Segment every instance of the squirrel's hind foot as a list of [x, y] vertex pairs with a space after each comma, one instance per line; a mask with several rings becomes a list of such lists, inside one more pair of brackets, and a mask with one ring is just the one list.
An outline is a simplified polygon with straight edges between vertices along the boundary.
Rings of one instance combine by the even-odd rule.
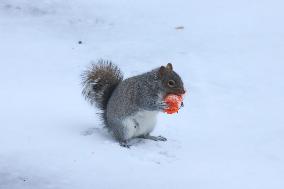
[[167, 138], [166, 138], [162, 136], [157, 136], [147, 135], [143, 135], [145, 136], [141, 136], [140, 138], [152, 140], [157, 141], [167, 141]]

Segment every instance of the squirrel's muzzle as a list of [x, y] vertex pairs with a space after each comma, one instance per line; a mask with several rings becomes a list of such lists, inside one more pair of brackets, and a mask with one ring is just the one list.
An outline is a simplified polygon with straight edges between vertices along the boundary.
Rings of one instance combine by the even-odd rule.
[[183, 89], [177, 89], [176, 92], [177, 95], [182, 95], [186, 93], [187, 92]]

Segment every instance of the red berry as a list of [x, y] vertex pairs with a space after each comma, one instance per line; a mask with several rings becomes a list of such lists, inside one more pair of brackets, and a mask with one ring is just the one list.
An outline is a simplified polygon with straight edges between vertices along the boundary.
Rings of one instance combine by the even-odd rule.
[[179, 110], [183, 100], [183, 97], [181, 95], [177, 95], [172, 94], [168, 95], [167, 95], [164, 100], [168, 105], [169, 107], [163, 111], [169, 114], [172, 114], [178, 112], [178, 110]]

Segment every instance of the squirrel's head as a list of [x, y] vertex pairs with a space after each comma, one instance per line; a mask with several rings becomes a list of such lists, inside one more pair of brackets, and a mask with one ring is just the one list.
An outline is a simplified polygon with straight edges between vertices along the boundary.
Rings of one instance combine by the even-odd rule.
[[183, 84], [183, 82], [180, 76], [174, 71], [173, 72], [173, 67], [171, 63], [169, 63], [165, 66], [161, 66], [158, 71], [159, 77], [164, 90], [165, 95], [169, 94], [173, 94], [180, 95], [185, 94], [185, 90]]

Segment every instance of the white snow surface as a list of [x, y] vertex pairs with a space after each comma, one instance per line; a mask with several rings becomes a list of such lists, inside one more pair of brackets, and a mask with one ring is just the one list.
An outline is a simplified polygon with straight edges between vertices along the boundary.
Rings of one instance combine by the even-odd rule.
[[[283, 116], [284, 96], [284, 3], [280, 0], [214, 0], [174, 0], [145, 0], [141, 1], [125, 0], [0, 0], [0, 189], [68, 189], [153, 188], [231, 189], [284, 189], [284, 120]], [[152, 135], [162, 135], [168, 138], [168, 142], [158, 142], [146, 140], [137, 141], [130, 149], [122, 148], [102, 127], [96, 114], [98, 110], [88, 104], [81, 95], [80, 74], [90, 63], [101, 58], [109, 59], [121, 67], [126, 78], [170, 62], [183, 79], [187, 90], [184, 108], [176, 115], [159, 114], [157, 126]]]

